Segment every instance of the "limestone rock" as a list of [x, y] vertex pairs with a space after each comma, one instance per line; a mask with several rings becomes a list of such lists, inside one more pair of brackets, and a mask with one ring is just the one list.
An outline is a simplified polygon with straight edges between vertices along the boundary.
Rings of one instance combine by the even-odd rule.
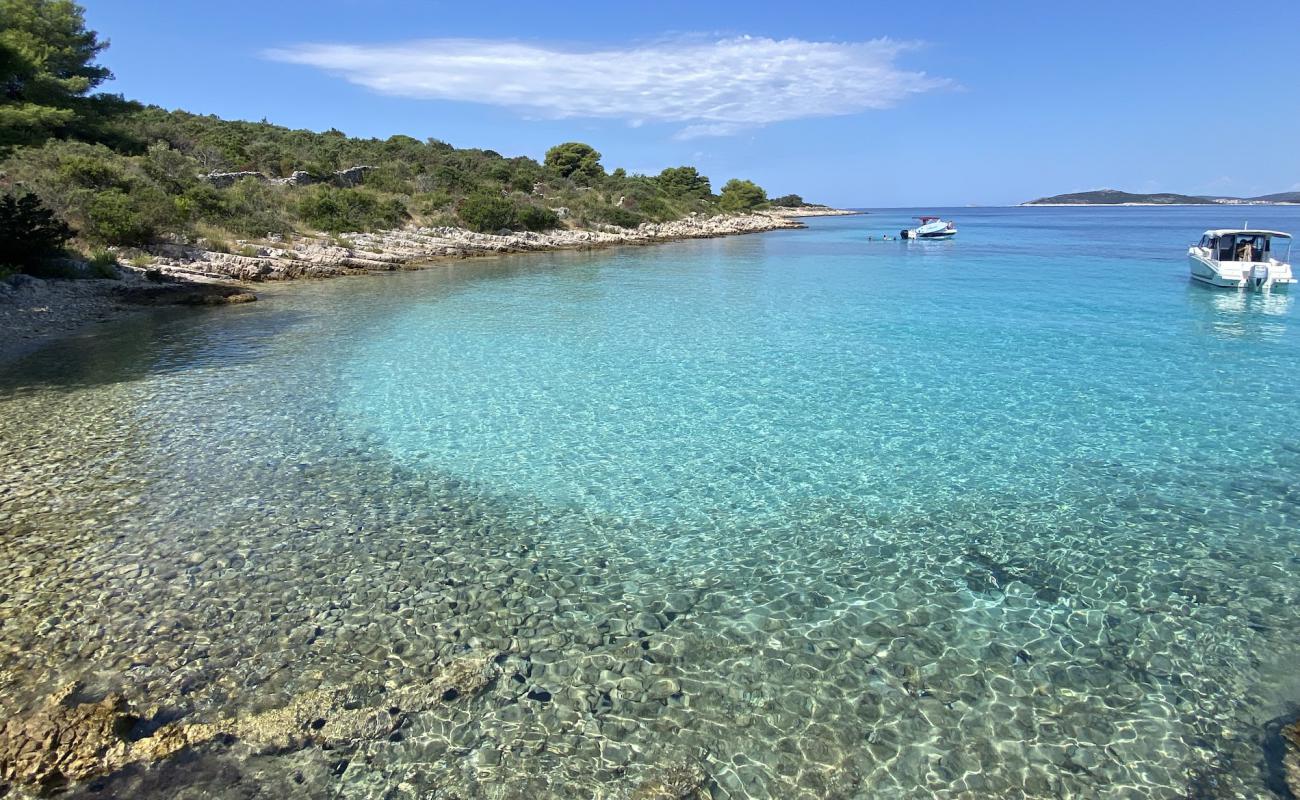
[[632, 792], [631, 800], [702, 800], [708, 796], [706, 789], [708, 777], [703, 767], [697, 762], [689, 761], [681, 764], [675, 764], [656, 770]]
[[246, 178], [251, 178], [264, 183], [270, 180], [264, 173], [253, 171], [240, 171], [236, 172], [215, 172], [202, 176], [202, 179], [216, 188], [227, 188]]
[[42, 707], [28, 717], [8, 719], [0, 729], [0, 780], [29, 785], [41, 791], [53, 791], [68, 783], [117, 768], [126, 763], [130, 745], [125, 736], [138, 720], [127, 712], [125, 699], [119, 695], [110, 695], [97, 703], [68, 704], [67, 700], [78, 690], [75, 685], [52, 695]]
[[[279, 242], [257, 249], [257, 255], [242, 255], [209, 251], [188, 245], [165, 243], [148, 248], [157, 259], [156, 267], [167, 274], [183, 277], [196, 276], [254, 281], [328, 277], [371, 271], [388, 271], [424, 264], [436, 258], [650, 243], [695, 238], [703, 238], [802, 227], [801, 223], [767, 212], [738, 215], [696, 216], [665, 223], [646, 223], [631, 229], [609, 226], [596, 230], [562, 228], [545, 232], [514, 232], [505, 230], [490, 235], [452, 227], [410, 227], [387, 231], [347, 234], [338, 238], [305, 239], [294, 243]], [[359, 176], [369, 167], [355, 167], [338, 173]]]
[[1300, 720], [1282, 729], [1281, 734], [1286, 746], [1286, 750], [1283, 760], [1284, 775], [1288, 787], [1295, 796], [1300, 797]]
[[342, 170], [336, 171], [333, 175], [331, 181], [334, 185], [342, 187], [351, 187], [359, 185], [363, 182], [365, 175], [374, 169], [374, 166], [362, 165], [358, 165]]
[[78, 688], [73, 684], [51, 697], [29, 717], [8, 719], [0, 728], [0, 796], [4, 796], [5, 783], [24, 785], [42, 794], [57, 791], [69, 783], [115, 772], [130, 764], [164, 759], [185, 748], [208, 742], [220, 736], [231, 736], [274, 752], [290, 751], [313, 745], [340, 747], [390, 735], [404, 724], [408, 715], [481, 693], [499, 674], [495, 653], [482, 653], [454, 659], [428, 680], [383, 694], [376, 703], [363, 706], [349, 689], [311, 691], [296, 697], [285, 706], [250, 715], [228, 718], [212, 723], [168, 723], [150, 735], [134, 741], [127, 737], [139, 721], [121, 695], [113, 694], [96, 703], [70, 703]]

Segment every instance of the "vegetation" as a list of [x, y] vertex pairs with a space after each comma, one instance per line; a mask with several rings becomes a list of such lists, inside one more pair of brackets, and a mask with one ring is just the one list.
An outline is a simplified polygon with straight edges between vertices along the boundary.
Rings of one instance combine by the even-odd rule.
[[686, 166], [664, 169], [657, 178], [658, 187], [670, 197], [678, 199], [687, 198], [705, 199], [711, 195], [711, 186], [708, 178], [699, 174], [695, 167]]
[[489, 193], [479, 193], [463, 199], [456, 210], [460, 221], [472, 230], [494, 233], [501, 229], [539, 231], [559, 227], [559, 218], [553, 210], [516, 199]]
[[622, 168], [607, 172], [596, 149], [582, 142], [564, 142], [547, 151], [544, 162], [399, 135], [383, 139], [354, 139], [335, 129], [321, 133], [144, 106], [94, 91], [113, 75], [95, 60], [108, 44], [85, 27], [82, 8], [69, 0], [0, 0], [0, 190], [5, 240], [0, 262], [24, 263], [56, 252], [71, 240], [82, 252], [101, 247], [142, 247], [162, 240], [196, 241], [234, 253], [245, 245], [236, 240], [316, 232], [332, 234], [390, 228], [405, 224], [458, 225], [492, 233], [502, 229], [539, 231], [563, 226], [636, 225], [722, 211], [749, 211], [766, 204], [764, 189], [749, 181], [731, 180], [714, 196], [709, 178], [690, 165], [665, 169], [658, 176], [630, 175]]
[[25, 195], [20, 197], [0, 196], [0, 268], [31, 269], [46, 260], [61, 253], [66, 242], [72, 238], [73, 232], [67, 225], [55, 218], [53, 212], [42, 206], [35, 196]]
[[545, 166], [560, 177], [572, 180], [580, 186], [588, 186], [605, 175], [599, 161], [602, 155], [589, 145], [577, 142], [568, 142], [553, 147], [545, 154]]
[[720, 195], [720, 205], [723, 210], [732, 212], [752, 210], [766, 203], [767, 199], [765, 191], [758, 185], [748, 180], [732, 179], [725, 184]]
[[777, 207], [787, 207], [796, 208], [803, 207], [807, 205], [801, 196], [796, 194], [787, 194], [770, 200], [772, 206]]

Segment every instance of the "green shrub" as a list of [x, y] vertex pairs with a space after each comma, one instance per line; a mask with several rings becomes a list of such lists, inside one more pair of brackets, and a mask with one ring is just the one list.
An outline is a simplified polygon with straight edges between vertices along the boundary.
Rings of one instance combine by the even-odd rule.
[[5, 169], [14, 181], [26, 187], [59, 217], [89, 240], [100, 243], [129, 245], [147, 242], [162, 231], [175, 229], [182, 221], [177, 205], [167, 192], [141, 170], [138, 161], [115, 153], [104, 146], [73, 142], [52, 141], [42, 147], [21, 150], [5, 164]]
[[457, 206], [457, 216], [469, 229], [481, 232], [495, 232], [501, 229], [511, 228], [515, 221], [515, 204], [511, 199], [491, 194], [482, 193], [467, 197]]
[[18, 197], [8, 195], [0, 196], [0, 261], [3, 265], [19, 269], [33, 267], [42, 261], [59, 254], [66, 242], [72, 238], [73, 232], [67, 225], [58, 219], [50, 209], [44, 207], [35, 196], [29, 194]]
[[306, 224], [318, 230], [329, 232], [364, 231], [397, 227], [403, 223], [407, 216], [404, 205], [397, 199], [385, 199], [366, 189], [344, 189], [321, 185], [309, 188], [299, 200], [297, 206], [298, 213]]
[[644, 222], [644, 217], [639, 213], [617, 206], [610, 206], [598, 210], [597, 217], [600, 221], [613, 225], [625, 228], [634, 228]]
[[363, 179], [363, 186], [376, 191], [395, 194], [406, 194], [411, 192], [412, 186], [412, 177], [410, 168], [403, 162], [394, 162], [387, 164], [381, 164], [367, 173]]
[[81, 234], [92, 240], [111, 244], [126, 245], [148, 244], [154, 239], [161, 218], [149, 197], [144, 199], [115, 188], [91, 195], [84, 206], [85, 222]]
[[201, 206], [198, 218], [241, 236], [264, 237], [271, 233], [286, 234], [295, 229], [286, 206], [286, 192], [283, 188], [270, 186], [254, 178], [246, 178], [224, 190], [199, 189], [192, 193]]
[[515, 214], [515, 226], [530, 231], [543, 231], [558, 228], [560, 223], [558, 215], [552, 209], [527, 203], [522, 203], [517, 206]]
[[437, 214], [450, 208], [454, 202], [454, 196], [444, 191], [433, 191], [416, 195], [412, 200], [413, 209], [416, 214], [427, 216]]
[[159, 141], [149, 147], [142, 163], [143, 172], [156, 183], [172, 194], [180, 194], [198, 184], [199, 167], [196, 161], [180, 152], [171, 148], [166, 142]]
[[95, 278], [117, 280], [120, 276], [117, 270], [118, 262], [116, 255], [110, 251], [103, 249], [97, 249], [91, 252], [88, 262], [88, 268], [91, 276]]
[[771, 200], [771, 205], [779, 207], [801, 207], [806, 205], [802, 197], [796, 194], [787, 194]]

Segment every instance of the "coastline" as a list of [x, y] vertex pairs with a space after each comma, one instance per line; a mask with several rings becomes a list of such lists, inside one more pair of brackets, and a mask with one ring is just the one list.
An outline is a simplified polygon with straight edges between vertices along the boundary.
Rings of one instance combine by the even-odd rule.
[[1015, 207], [1157, 207], [1228, 207], [1232, 208], [1243, 207], [1272, 206], [1291, 206], [1300, 205], [1300, 203], [1277, 202], [1273, 203], [1218, 203], [1214, 202], [1202, 203], [1162, 203], [1140, 202], [1108, 203], [1047, 203], [1029, 202], [1019, 204]]
[[448, 260], [517, 253], [666, 243], [685, 239], [710, 238], [806, 227], [799, 217], [856, 215], [862, 212], [822, 207], [784, 209], [644, 224], [634, 229], [563, 229], [541, 233], [517, 232], [482, 234], [459, 228], [406, 228], [370, 233], [307, 236], [279, 243], [238, 242], [249, 255], [213, 251], [189, 245], [161, 244], [147, 248], [154, 261], [142, 267], [120, 265], [121, 279], [42, 279], [19, 276], [0, 282], [0, 364], [12, 361], [53, 340], [83, 333], [97, 325], [161, 305], [211, 306], [253, 301], [256, 284], [425, 268]]

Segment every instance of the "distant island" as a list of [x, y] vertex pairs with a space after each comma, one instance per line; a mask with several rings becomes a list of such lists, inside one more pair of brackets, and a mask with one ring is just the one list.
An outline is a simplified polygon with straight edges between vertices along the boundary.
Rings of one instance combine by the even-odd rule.
[[1300, 192], [1286, 192], [1246, 198], [1219, 196], [1197, 196], [1173, 193], [1133, 193], [1112, 189], [1102, 189], [1092, 191], [1062, 194], [1029, 201], [1021, 205], [1205, 205], [1220, 204], [1233, 205], [1300, 204]]

